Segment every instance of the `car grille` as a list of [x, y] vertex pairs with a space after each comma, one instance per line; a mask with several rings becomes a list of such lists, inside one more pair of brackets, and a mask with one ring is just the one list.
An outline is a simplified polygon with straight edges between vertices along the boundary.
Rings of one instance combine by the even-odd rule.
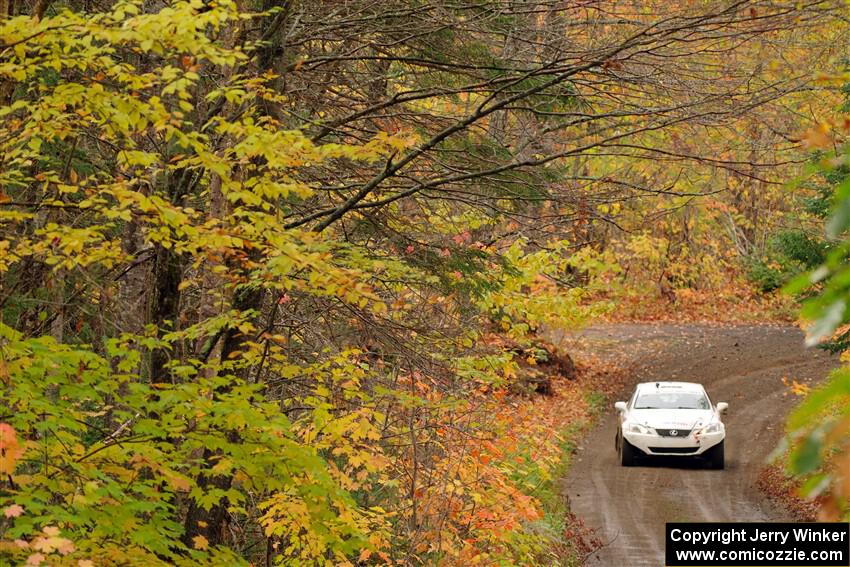
[[685, 454], [689, 454], [697, 452], [698, 447], [648, 447], [651, 452], [656, 453], [666, 453]]
[[[654, 429], [660, 436], [669, 437], [687, 437], [691, 432], [691, 430], [677, 429]], [[675, 430], [676, 435], [671, 434]]]

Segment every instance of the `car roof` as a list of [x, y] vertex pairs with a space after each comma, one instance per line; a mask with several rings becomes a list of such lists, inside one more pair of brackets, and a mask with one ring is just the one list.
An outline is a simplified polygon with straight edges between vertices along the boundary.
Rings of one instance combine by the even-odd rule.
[[637, 384], [637, 391], [648, 390], [664, 390], [669, 391], [673, 390], [677, 391], [698, 392], [705, 392], [704, 388], [702, 384], [692, 382], [670, 381], [659, 381], [655, 382], [647, 382]]

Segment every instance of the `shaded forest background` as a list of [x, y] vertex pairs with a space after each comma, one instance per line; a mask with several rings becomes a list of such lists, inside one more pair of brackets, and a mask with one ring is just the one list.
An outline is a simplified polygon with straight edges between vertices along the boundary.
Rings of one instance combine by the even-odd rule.
[[[582, 388], [552, 402], [552, 375], [576, 378], [570, 357], [542, 339], [548, 329], [574, 329], [597, 318], [795, 319], [795, 299], [776, 292], [802, 271], [818, 270], [795, 286], [808, 297], [813, 339], [844, 349], [847, 194], [843, 154], [847, 11], [841, 2], [590, 1], [190, 1], [2, 0], [0, 4], [0, 474], [0, 558], [38, 565], [214, 564], [361, 565], [574, 564], [585, 546], [556, 492], [565, 432], [590, 418], [601, 402], [592, 380], [605, 370], [579, 364]], [[796, 419], [794, 471], [846, 495], [822, 455], [840, 452], [849, 386], [845, 375]], [[808, 436], [815, 413], [828, 425]]]

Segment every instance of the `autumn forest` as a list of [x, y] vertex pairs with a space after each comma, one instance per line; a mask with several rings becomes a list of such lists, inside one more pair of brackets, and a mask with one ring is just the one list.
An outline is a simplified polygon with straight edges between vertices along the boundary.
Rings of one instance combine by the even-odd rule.
[[810, 347], [834, 353], [832, 377], [811, 388], [787, 378], [798, 408], [774, 427], [786, 431], [774, 464], [800, 501], [815, 501], [821, 520], [849, 517], [850, 472], [850, 246], [850, 10], [842, 1], [680, 0], [0, 0], [0, 565], [579, 565], [596, 544], [562, 494], [571, 449], [630, 379], [627, 372], [562, 339], [593, 324], [655, 321], [794, 325], [804, 330]]

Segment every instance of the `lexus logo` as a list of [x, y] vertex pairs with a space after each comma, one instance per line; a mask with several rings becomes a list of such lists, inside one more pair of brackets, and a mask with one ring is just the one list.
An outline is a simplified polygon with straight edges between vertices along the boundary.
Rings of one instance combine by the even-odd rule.
[[670, 433], [671, 436], [678, 436], [678, 430], [671, 430]]

